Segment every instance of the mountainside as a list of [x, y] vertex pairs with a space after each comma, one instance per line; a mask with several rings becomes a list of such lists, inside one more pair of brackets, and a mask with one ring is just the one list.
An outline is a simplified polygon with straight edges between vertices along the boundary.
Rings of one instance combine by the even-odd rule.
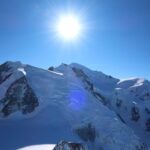
[[104, 74], [101, 72], [93, 71], [79, 64], [71, 64], [69, 65], [63, 64], [55, 68], [50, 66], [49, 70], [45, 70], [28, 65], [21, 64], [20, 62], [6, 62], [0, 66], [0, 145], [0, 149], [7, 150], [13, 150], [30, 145], [39, 144], [55, 144], [62, 140], [86, 143], [89, 150], [149, 150], [148, 146], [150, 139], [150, 82], [146, 80], [136, 78], [124, 80], [120, 80]]

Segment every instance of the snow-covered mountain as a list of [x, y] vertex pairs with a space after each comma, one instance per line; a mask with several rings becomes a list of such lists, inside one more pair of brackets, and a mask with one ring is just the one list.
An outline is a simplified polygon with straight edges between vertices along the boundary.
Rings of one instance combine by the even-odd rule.
[[60, 141], [64, 140], [84, 143], [88, 146], [88, 150], [147, 150], [150, 139], [150, 95], [150, 85], [149, 81], [142, 79], [134, 79], [120, 80], [104, 74], [101, 72], [93, 71], [79, 64], [71, 64], [69, 65], [63, 64], [55, 68], [50, 66], [49, 70], [40, 69], [29, 65], [25, 65], [20, 62], [6, 62], [0, 66], [0, 149], [5, 150], [13, 150], [30, 145], [39, 144], [55, 144]]

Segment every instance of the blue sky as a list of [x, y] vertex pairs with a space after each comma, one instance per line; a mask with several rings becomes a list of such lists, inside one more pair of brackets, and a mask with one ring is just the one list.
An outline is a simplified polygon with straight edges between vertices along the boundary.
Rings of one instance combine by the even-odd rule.
[[[143, 77], [149, 79], [150, 79], [150, 72], [149, 68], [150, 60], [150, 1], [148, 0], [81, 0], [8, 0], [0, 0], [0, 63], [10, 60], [14, 61], [19, 60], [25, 63], [31, 64], [40, 67], [47, 68], [52, 65], [56, 66], [63, 62], [68, 63], [75, 62], [80, 63], [92, 69], [101, 71], [105, 73], [119, 78], [123, 78], [133, 76]], [[57, 22], [57, 16], [62, 13], [72, 13], [76, 14], [84, 25], [84, 30], [80, 33], [81, 35], [78, 40], [65, 42], [60, 38], [56, 38], [55, 34], [49, 27]]]

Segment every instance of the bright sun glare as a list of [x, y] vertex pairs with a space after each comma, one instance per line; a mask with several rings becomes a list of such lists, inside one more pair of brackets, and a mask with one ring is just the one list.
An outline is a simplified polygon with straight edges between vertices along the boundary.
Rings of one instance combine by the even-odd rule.
[[73, 39], [78, 37], [81, 31], [81, 25], [79, 21], [76, 17], [70, 15], [68, 16], [64, 16], [60, 18], [60, 21], [59, 19], [56, 29], [57, 27], [56, 31], [57, 30], [59, 36], [63, 37], [66, 41], [67, 40]]

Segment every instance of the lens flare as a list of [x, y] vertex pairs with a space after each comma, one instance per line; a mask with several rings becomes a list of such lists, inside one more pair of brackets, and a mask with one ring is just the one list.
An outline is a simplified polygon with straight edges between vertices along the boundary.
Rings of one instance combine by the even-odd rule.
[[81, 31], [81, 24], [80, 24], [78, 19], [76, 17], [69, 15], [67, 16], [65, 16], [61, 17], [59, 21], [58, 22], [56, 29], [58, 33], [59, 36], [63, 37], [63, 38], [68, 40], [73, 39], [78, 37]]

